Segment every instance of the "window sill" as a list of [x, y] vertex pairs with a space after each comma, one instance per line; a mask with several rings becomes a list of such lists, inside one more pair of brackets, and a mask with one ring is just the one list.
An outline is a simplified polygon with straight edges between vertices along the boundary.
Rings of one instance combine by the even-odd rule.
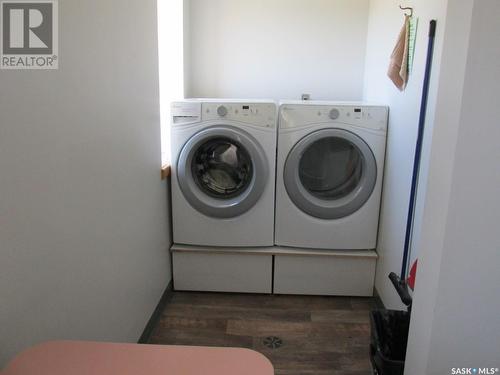
[[171, 176], [171, 169], [170, 165], [164, 165], [161, 170], [161, 179], [164, 180]]

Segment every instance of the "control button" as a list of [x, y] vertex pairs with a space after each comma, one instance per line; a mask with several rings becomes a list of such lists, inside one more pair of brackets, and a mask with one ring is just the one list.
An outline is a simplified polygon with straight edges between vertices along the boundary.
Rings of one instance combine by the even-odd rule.
[[338, 118], [340, 114], [338, 109], [335, 109], [335, 108], [331, 110], [329, 114], [330, 119], [334, 120]]
[[217, 114], [222, 117], [226, 116], [228, 111], [226, 107], [224, 106], [219, 106], [217, 109]]

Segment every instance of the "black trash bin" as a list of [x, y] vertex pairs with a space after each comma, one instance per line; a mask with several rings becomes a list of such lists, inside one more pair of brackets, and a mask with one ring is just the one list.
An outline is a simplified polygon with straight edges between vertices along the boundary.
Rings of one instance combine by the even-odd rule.
[[403, 375], [410, 317], [409, 313], [404, 311], [388, 310], [375, 310], [370, 313], [371, 327], [371, 337], [370, 352], [372, 365], [376, 374], [385, 375]]
[[402, 300], [408, 307], [408, 311], [388, 310], [375, 310], [370, 312], [371, 335], [370, 352], [370, 358], [375, 375], [403, 375], [409, 328], [411, 311], [411, 296], [409, 295], [406, 283], [400, 280], [398, 276], [392, 273], [389, 276]]

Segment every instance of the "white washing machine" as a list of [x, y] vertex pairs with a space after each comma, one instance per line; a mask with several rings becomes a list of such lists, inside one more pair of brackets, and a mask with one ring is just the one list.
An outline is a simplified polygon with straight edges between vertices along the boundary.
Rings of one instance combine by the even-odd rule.
[[282, 102], [279, 109], [278, 151], [277, 162], [275, 245], [304, 248], [347, 250], [368, 250], [376, 247], [385, 152], [388, 112], [388, 107], [328, 102]]
[[274, 241], [274, 210], [277, 108], [275, 103], [269, 101], [213, 100], [188, 100], [172, 103], [171, 143], [172, 147], [172, 193], [173, 239], [175, 244], [223, 247], [249, 247], [272, 246]]

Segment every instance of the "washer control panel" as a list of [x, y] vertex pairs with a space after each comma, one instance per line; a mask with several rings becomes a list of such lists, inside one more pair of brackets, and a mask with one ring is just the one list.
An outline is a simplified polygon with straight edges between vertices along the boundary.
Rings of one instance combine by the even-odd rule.
[[202, 104], [201, 111], [202, 121], [223, 120], [230, 121], [234, 121], [246, 123], [267, 128], [276, 128], [276, 106], [271, 103], [242, 103], [230, 102], [226, 103], [206, 102]]

